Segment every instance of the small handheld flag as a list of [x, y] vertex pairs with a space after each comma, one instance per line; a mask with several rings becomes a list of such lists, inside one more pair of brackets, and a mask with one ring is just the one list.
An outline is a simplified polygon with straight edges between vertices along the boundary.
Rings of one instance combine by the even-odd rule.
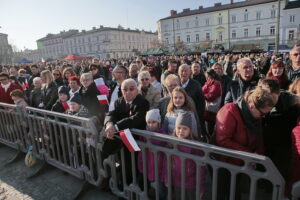
[[119, 132], [122, 140], [123, 142], [130, 152], [141, 151], [141, 150], [137, 144], [131, 133], [129, 129], [124, 129], [126, 130], [122, 130]]
[[108, 103], [109, 105], [108, 100], [106, 95], [98, 95], [97, 97], [100, 104], [103, 105], [108, 105]]

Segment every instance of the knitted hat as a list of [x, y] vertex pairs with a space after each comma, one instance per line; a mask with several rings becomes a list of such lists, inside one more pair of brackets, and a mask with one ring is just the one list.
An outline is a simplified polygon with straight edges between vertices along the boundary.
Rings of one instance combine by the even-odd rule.
[[161, 118], [160, 114], [159, 109], [152, 109], [148, 111], [146, 115], [146, 123], [148, 120], [152, 120], [155, 121], [159, 123], [161, 123]]
[[191, 130], [192, 128], [192, 118], [191, 113], [187, 112], [181, 112], [178, 114], [178, 118], [177, 116], [175, 126], [177, 126], [181, 125], [189, 127]]
[[58, 89], [58, 94], [62, 94], [61, 93], [65, 94], [69, 96], [69, 91], [68, 87], [64, 86], [60, 86]]
[[72, 98], [68, 101], [73, 102], [75, 102], [81, 105], [82, 103], [82, 99], [80, 95], [81, 94], [75, 93], [73, 97], [70, 97]]

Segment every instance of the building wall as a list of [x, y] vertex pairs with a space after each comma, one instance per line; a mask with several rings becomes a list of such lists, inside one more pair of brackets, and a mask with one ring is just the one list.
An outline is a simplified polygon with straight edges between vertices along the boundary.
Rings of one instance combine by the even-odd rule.
[[[162, 19], [157, 22], [158, 30], [158, 37], [161, 42], [167, 43], [172, 51], [174, 48], [174, 33], [176, 42], [176, 36], [180, 36], [187, 47], [194, 51], [193, 46], [200, 45], [200, 47], [206, 45], [207, 48], [213, 48], [220, 45], [227, 49], [235, 45], [244, 44], [257, 44], [262, 49], [267, 50], [275, 46], [277, 20], [278, 4], [275, 0], [275, 2], [243, 7], [224, 10], [200, 14], [189, 15], [182, 17], [176, 17], [168, 19]], [[299, 32], [300, 12], [299, 8], [295, 9], [283, 10], [285, 6], [285, 1], [281, 1], [280, 28], [280, 34], [281, 40], [280, 44], [284, 44], [283, 40], [287, 40], [288, 36], [289, 30], [294, 30], [298, 33]], [[295, 16], [294, 22], [292, 24], [289, 20], [291, 15]], [[191, 35], [191, 41], [188, 43], [186, 39], [187, 35]], [[196, 34], [199, 34], [199, 40], [196, 40]], [[206, 34], [210, 34], [210, 38], [206, 39]], [[223, 19], [221, 24], [219, 18]], [[189, 23], [189, 27], [185, 26]]]
[[63, 38], [47, 39], [48, 40], [43, 39], [42, 44], [42, 48], [39, 49], [42, 57], [47, 58], [55, 58], [53, 59], [62, 58], [69, 54], [76, 54], [82, 56], [89, 56], [101, 58], [114, 58], [127, 57], [134, 56], [136, 52], [142, 52], [146, 50], [151, 47], [151, 42], [157, 40], [157, 35], [153, 33], [148, 33], [141, 31], [128, 31], [125, 29], [110, 29], [104, 30], [94, 28], [90, 31], [83, 31], [79, 33]]

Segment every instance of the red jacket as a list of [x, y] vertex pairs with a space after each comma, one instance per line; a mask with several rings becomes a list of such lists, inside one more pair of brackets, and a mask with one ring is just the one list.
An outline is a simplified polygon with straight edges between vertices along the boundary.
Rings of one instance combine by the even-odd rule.
[[300, 121], [299, 121], [297, 126], [293, 129], [291, 139], [292, 137], [292, 142], [291, 149], [292, 147], [292, 152], [291, 159], [292, 157], [291, 166], [291, 171], [290, 180], [288, 181], [287, 188], [288, 195], [291, 190], [292, 185], [296, 182], [299, 181], [300, 181], [300, 169], [299, 171], [300, 165]]
[[[202, 90], [205, 100], [206, 100], [210, 102], [215, 100], [222, 95], [222, 94], [224, 90], [222, 83], [219, 81], [206, 81], [204, 87], [203, 85]], [[204, 114], [204, 119], [210, 121], [215, 121], [216, 115], [216, 113], [212, 113], [212, 112], [205, 111]]]
[[[215, 144], [222, 147], [251, 153], [264, 154], [263, 142], [257, 142], [251, 134], [251, 130], [246, 127], [240, 113], [238, 106], [234, 103], [230, 103], [224, 105], [220, 110], [217, 115], [216, 119], [215, 132]], [[224, 158], [229, 162], [234, 163], [240, 165], [242, 162], [228, 158]]]
[[0, 102], [4, 103], [13, 104], [14, 104], [14, 102], [10, 96], [10, 94], [13, 90], [18, 89], [22, 90], [22, 87], [16, 84], [11, 83], [11, 84], [7, 91], [5, 92], [4, 88], [2, 88], [1, 84], [0, 87]]
[[[202, 90], [205, 100], [209, 101], [213, 101], [218, 98], [218, 97], [222, 95], [223, 87], [221, 82], [219, 81], [207, 81], [203, 87], [202, 86]], [[222, 92], [221, 90], [222, 88]]]

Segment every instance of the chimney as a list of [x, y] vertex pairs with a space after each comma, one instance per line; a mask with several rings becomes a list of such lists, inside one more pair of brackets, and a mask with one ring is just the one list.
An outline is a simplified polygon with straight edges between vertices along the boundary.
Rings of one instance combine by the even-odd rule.
[[234, 0], [230, 0], [230, 4], [233, 4], [234, 2]]
[[203, 6], [199, 6], [199, 10], [203, 9]]
[[215, 3], [214, 7], [220, 7], [222, 4], [223, 3]]
[[189, 12], [190, 10], [190, 8], [185, 8], [187, 9], [183, 9], [184, 14], [185, 12]]
[[171, 10], [170, 12], [171, 16], [173, 16], [177, 15], [177, 11], [175, 10]]

